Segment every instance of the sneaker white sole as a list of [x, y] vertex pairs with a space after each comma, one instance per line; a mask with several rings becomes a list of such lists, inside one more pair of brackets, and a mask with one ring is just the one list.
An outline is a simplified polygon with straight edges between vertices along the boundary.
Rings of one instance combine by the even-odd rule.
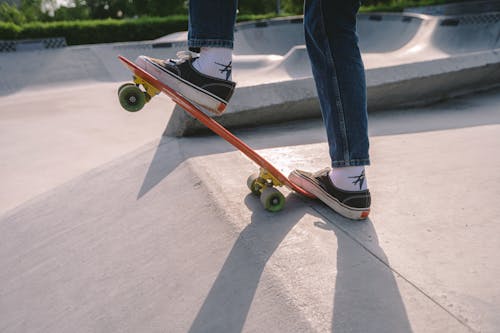
[[150, 61], [145, 56], [141, 56], [136, 59], [136, 64], [143, 69], [157, 78], [163, 83], [177, 92], [190, 101], [208, 109], [217, 114], [222, 114], [228, 104], [218, 97], [203, 89], [194, 85], [178, 76], [175, 74], [160, 68], [160, 66]]
[[292, 171], [289, 176], [290, 181], [294, 183], [314, 195], [325, 204], [333, 210], [339, 214], [347, 218], [354, 220], [363, 220], [367, 218], [371, 209], [367, 208], [356, 208], [348, 206], [342, 203], [337, 199], [322, 189], [321, 187], [317, 186], [305, 177], [296, 171]]

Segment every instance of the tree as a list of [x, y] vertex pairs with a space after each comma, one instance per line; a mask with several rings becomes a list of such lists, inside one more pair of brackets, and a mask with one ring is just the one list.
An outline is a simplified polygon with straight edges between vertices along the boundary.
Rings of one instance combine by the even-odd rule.
[[89, 7], [83, 4], [76, 4], [72, 6], [62, 6], [58, 8], [54, 11], [53, 20], [58, 21], [83, 20], [90, 18], [90, 12]]
[[41, 20], [44, 15], [42, 11], [42, 0], [21, 0], [21, 3], [19, 8], [20, 10], [23, 14], [28, 22], [37, 21]]
[[26, 18], [19, 10], [15, 5], [10, 5], [6, 3], [1, 3], [0, 6], [0, 21], [3, 22], [14, 23], [18, 25], [22, 24], [26, 22]]
[[285, 13], [290, 14], [294, 14], [298, 15], [303, 13], [304, 0], [281, 0], [282, 8]]

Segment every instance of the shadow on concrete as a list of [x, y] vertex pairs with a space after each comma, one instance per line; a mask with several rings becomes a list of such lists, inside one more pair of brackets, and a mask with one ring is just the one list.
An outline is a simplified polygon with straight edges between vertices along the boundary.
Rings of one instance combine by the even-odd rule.
[[[224, 153], [237, 150], [234, 147], [216, 135], [206, 135], [208, 136], [187, 137], [183, 138], [163, 137], [158, 145], [136, 199], [140, 199], [172, 172], [179, 165], [190, 158], [207, 155]], [[301, 122], [296, 122], [288, 123], [275, 127], [256, 128], [248, 130], [235, 131], [234, 133], [256, 150], [275, 147], [324, 142], [325, 140], [321, 120], [308, 120]], [[307, 135], [301, 136], [290, 135], [291, 132], [295, 132], [301, 128], [307, 131]], [[313, 131], [310, 129], [318, 129]]]
[[[287, 199], [288, 207], [282, 214], [274, 214], [264, 211], [258, 199], [250, 194], [245, 199], [245, 203], [252, 211], [251, 223], [246, 226], [240, 234], [230, 252], [224, 264], [191, 326], [189, 333], [206, 332], [241, 332], [250, 309], [264, 269], [269, 259], [289, 232], [300, 220], [305, 210], [298, 197], [290, 194]], [[304, 321], [304, 329], [312, 330]], [[282, 308], [281, 303], [277, 308]]]
[[163, 137], [160, 141], [157, 147], [153, 158], [150, 163], [144, 179], [136, 199], [141, 198], [151, 190], [181, 164], [185, 160], [179, 150], [179, 141], [172, 138]]
[[403, 134], [465, 128], [470, 127], [496, 124], [500, 124], [500, 112], [498, 112], [498, 103], [500, 103], [500, 89], [497, 88], [472, 95], [459, 97], [439, 103], [424, 107], [376, 111], [369, 114], [369, 128], [370, 136], [377, 136]]
[[[388, 259], [383, 250], [379, 245], [376, 231], [371, 220], [367, 220], [363, 222], [353, 222], [339, 217], [333, 220], [333, 224], [322, 222], [314, 223], [317, 227], [334, 232], [337, 238], [338, 247], [337, 252], [337, 271], [333, 309], [332, 332], [398, 332], [403, 333], [412, 331], [403, 301], [393, 272], [389, 267]], [[350, 235], [351, 229], [360, 229], [361, 227], [364, 231], [363, 235], [371, 240], [376, 246], [375, 252], [370, 252]]]
[[[298, 223], [306, 212], [318, 218], [317, 227], [334, 232], [338, 244], [336, 268], [325, 267], [324, 269], [337, 272], [335, 284], [335, 296], [333, 302], [333, 320], [331, 328], [333, 332], [412, 332], [406, 311], [393, 272], [388, 266], [388, 260], [380, 246], [375, 256], [349, 235], [349, 228], [362, 228], [373, 241], [377, 242], [376, 232], [371, 221], [353, 222], [343, 218], [332, 212], [326, 216], [314, 207], [321, 204], [313, 203], [313, 209], [305, 209], [303, 199], [292, 193], [287, 198], [287, 209], [279, 214], [273, 214], [263, 211], [258, 199], [249, 194], [245, 199], [245, 203], [253, 213], [250, 224], [241, 232], [191, 326], [189, 333], [208, 332], [238, 332], [242, 331], [267, 262], [293, 227]], [[292, 327], [301, 331], [314, 331], [298, 309], [290, 308], [279, 314], [290, 318]], [[280, 303], [276, 308], [278, 312], [285, 305]], [[337, 226], [342, 224], [342, 229]]]
[[[369, 118], [369, 128], [370, 136], [381, 136], [463, 128], [475, 126], [500, 124], [500, 115], [497, 106], [500, 101], [499, 94], [500, 88], [476, 94], [476, 95], [457, 98], [438, 104], [423, 108], [389, 110], [370, 113]], [[163, 137], [160, 142], [153, 157], [138, 195], [138, 200], [162, 180], [181, 163], [192, 157], [229, 152], [237, 150], [217, 135], [207, 135], [181, 138]], [[303, 120], [286, 122], [282, 124], [236, 130], [232, 132], [255, 150], [279, 147], [286, 147], [326, 142], [326, 135], [321, 119], [307, 119]]]

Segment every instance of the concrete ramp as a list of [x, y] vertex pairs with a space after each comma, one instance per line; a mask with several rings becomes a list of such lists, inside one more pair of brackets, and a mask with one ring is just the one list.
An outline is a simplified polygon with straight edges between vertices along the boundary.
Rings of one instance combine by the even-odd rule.
[[494, 50], [500, 48], [499, 27], [500, 17], [500, 13], [488, 13], [484, 14], [466, 15], [440, 19], [439, 27], [434, 34], [432, 40], [433, 45], [450, 54], [485, 51], [490, 50]]
[[24, 88], [40, 87], [47, 86], [60, 86], [70, 83], [75, 83], [89, 81], [109, 81], [112, 77], [106, 66], [96, 54], [92, 47], [78, 47], [74, 48], [67, 48], [28, 52], [21, 52], [0, 54], [0, 95], [4, 95], [13, 93]]
[[11, 94], [23, 89], [31, 90], [41, 88], [59, 87], [74, 84], [97, 82], [119, 82], [129, 80], [131, 76], [116, 59], [118, 54], [124, 54], [133, 59], [142, 54], [149, 54], [160, 57], [166, 54], [174, 56], [176, 51], [167, 52], [154, 49], [151, 44], [147, 43], [123, 43], [68, 47], [58, 49], [27, 52], [0, 53], [0, 96]]
[[[368, 103], [370, 110], [392, 107], [426, 104], [465, 93], [489, 88], [500, 83], [500, 41], [500, 12], [454, 16], [432, 16], [420, 14], [359, 14], [358, 27], [360, 46], [367, 71]], [[237, 90], [227, 112], [218, 118], [226, 126], [241, 127], [286, 120], [319, 117], [319, 106], [306, 50], [301, 16], [260, 22], [243, 23], [237, 26], [235, 37], [235, 50], [233, 79], [238, 82]], [[175, 57], [176, 52], [186, 48], [186, 32], [179, 32], [154, 41], [81, 46], [48, 51], [5, 53], [0, 54], [0, 95], [11, 94], [19, 90], [96, 81], [121, 82], [130, 80], [130, 75], [115, 58], [119, 53], [134, 60], [140, 53], [160, 58]], [[166, 135], [185, 135], [199, 131], [204, 128], [178, 108], [174, 113], [166, 131]]]
[[302, 17], [295, 17], [293, 18], [279, 19], [260, 22], [245, 23], [238, 25], [235, 34], [235, 55], [244, 54], [267, 54], [284, 55], [290, 51], [290, 49], [297, 45], [301, 45], [305, 44], [302, 21]]
[[[495, 217], [500, 215], [498, 185], [500, 118], [497, 107], [500, 96], [497, 90], [487, 94], [455, 100], [443, 105], [408, 112], [404, 110], [375, 113], [370, 120], [372, 165], [367, 171], [374, 202], [369, 220], [361, 222], [348, 221], [318, 203], [285, 191], [287, 203], [282, 213], [268, 213], [246, 187], [246, 178], [257, 166], [216, 136], [181, 138], [162, 138], [86, 172], [63, 184], [55, 183], [53, 188], [0, 214], [0, 332], [5, 333], [32, 332], [64, 333], [69, 332], [285, 332], [400, 332], [498, 332], [500, 299], [498, 250], [500, 225]], [[329, 164], [328, 150], [322, 121], [314, 120], [237, 131], [237, 135], [286, 173], [294, 168], [314, 170]], [[61, 124], [36, 114], [30, 117], [15, 114], [32, 128], [43, 123], [49, 135], [62, 141], [61, 128], [74, 132], [73, 123], [85, 114], [93, 129], [105, 120], [87, 112], [74, 112]], [[16, 170], [1, 176], [23, 182], [28, 172], [47, 178], [47, 170], [33, 165], [24, 174]], [[95, 143], [79, 140], [91, 150], [103, 150], [117, 135], [101, 134]], [[55, 165], [80, 164], [81, 158], [69, 158], [67, 148]], [[4, 162], [29, 159], [19, 152]], [[51, 152], [47, 144], [41, 147], [41, 160]], [[16, 126], [18, 133], [26, 133], [26, 126]], [[124, 129], [123, 134], [133, 140], [134, 134]], [[81, 104], [88, 99], [76, 96]], [[23, 139], [20, 152], [26, 152]]]
[[[446, 17], [407, 13], [403, 14], [384, 14], [359, 14], [358, 27], [360, 46], [367, 71], [368, 103], [370, 110], [402, 106], [411, 106], [427, 104], [454, 96], [491, 87], [500, 84], [500, 40], [500, 13], [487, 13]], [[235, 35], [234, 77], [238, 83], [238, 88], [227, 112], [217, 119], [228, 127], [256, 125], [270, 122], [319, 116], [319, 106], [306, 50], [303, 44], [303, 30], [300, 17], [287, 20], [274, 20], [269, 22], [249, 23], [239, 26]], [[204, 130], [203, 126], [177, 108], [166, 131], [166, 135], [188, 135]], [[172, 42], [177, 41], [180, 36], [176, 35]]]
[[359, 37], [359, 44], [360, 48], [363, 53], [386, 53], [395, 51], [407, 45], [416, 35], [425, 21], [422, 17], [414, 15], [407, 15], [403, 16], [399, 14], [378, 14], [374, 13], [369, 15], [359, 15], [357, 29]]

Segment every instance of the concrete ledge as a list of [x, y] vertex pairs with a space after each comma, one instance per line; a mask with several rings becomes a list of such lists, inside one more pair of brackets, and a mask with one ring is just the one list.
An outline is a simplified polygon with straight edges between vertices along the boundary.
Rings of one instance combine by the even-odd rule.
[[[448, 98], [490, 88], [500, 84], [500, 51], [495, 50], [435, 60], [367, 70], [367, 87], [369, 111], [406, 106], [424, 105]], [[291, 120], [319, 117], [321, 116], [313, 78], [305, 78], [281, 82], [238, 88], [227, 112], [214, 118], [227, 128], [249, 127]], [[165, 136], [185, 136], [204, 133], [210, 131], [180, 108], [176, 107], [164, 133]]]
[[32, 51], [35, 50], [52, 49], [66, 47], [67, 45], [65, 37], [54, 37], [52, 38], [31, 39], [15, 40], [0, 40], [0, 52]]
[[449, 58], [416, 63], [402, 65], [393, 67], [375, 69], [367, 71], [368, 101], [370, 111], [404, 106], [408, 107], [433, 103], [444, 99], [490, 88], [500, 84], [500, 55], [499, 50], [476, 53]]
[[[247, 127], [295, 119], [310, 118], [320, 115], [314, 83], [311, 78], [297, 80], [266, 84], [239, 88], [237, 89], [228, 109], [223, 115], [212, 117], [228, 128]], [[202, 124], [181, 109], [180, 107], [176, 106], [165, 131], [164, 135], [169, 136], [181, 136], [194, 134], [209, 131]]]

